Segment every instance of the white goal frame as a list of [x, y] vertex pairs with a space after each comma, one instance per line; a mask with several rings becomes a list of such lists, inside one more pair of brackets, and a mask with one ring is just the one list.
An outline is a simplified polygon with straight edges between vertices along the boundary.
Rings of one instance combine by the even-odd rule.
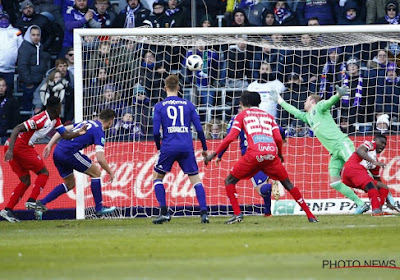
[[[216, 27], [210, 28], [158, 28], [106, 29], [74, 29], [74, 54], [75, 60], [74, 71], [75, 81], [74, 79], [75, 93], [75, 122], [79, 122], [83, 120], [83, 92], [82, 39], [83, 36], [143, 36], [160, 35], [164, 36], [185, 35], [197, 36], [206, 35], [254, 35], [289, 34], [293, 35], [304, 34], [320, 34], [355, 33], [400, 33], [400, 25], [334, 25], [330, 26], [305, 26], [265, 27], [254, 27], [238, 28], [226, 27], [220, 28]], [[85, 219], [84, 186], [85, 174], [77, 174], [76, 179], [76, 219]]]

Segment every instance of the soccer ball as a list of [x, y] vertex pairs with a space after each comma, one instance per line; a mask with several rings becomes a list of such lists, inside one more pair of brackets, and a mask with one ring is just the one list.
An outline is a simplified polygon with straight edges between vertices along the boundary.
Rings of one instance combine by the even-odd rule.
[[190, 55], [186, 60], [186, 67], [191, 71], [197, 71], [201, 70], [203, 66], [203, 62], [202, 58], [198, 55], [194, 54], [195, 55]]

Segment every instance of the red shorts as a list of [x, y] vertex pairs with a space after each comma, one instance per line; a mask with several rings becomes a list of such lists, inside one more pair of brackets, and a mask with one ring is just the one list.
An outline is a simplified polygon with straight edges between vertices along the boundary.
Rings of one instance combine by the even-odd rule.
[[262, 171], [272, 179], [275, 180], [283, 181], [288, 178], [288, 174], [286, 170], [282, 164], [280, 158], [276, 155], [269, 154], [267, 155], [262, 155], [252, 154], [248, 150], [236, 163], [229, 174], [240, 180], [243, 179], [247, 179], [252, 177], [260, 171]]
[[360, 165], [361, 168], [346, 168], [346, 166], [343, 168], [341, 177], [344, 184], [350, 187], [365, 190], [365, 188], [368, 183], [373, 183], [375, 186], [375, 181], [369, 174], [367, 170]]
[[[9, 163], [13, 171], [19, 178], [29, 174], [29, 171], [36, 173], [42, 169], [45, 168], [45, 164], [42, 158], [36, 151], [33, 146], [19, 145], [16, 143], [14, 147], [13, 155], [13, 159], [9, 161]], [[8, 146], [4, 146], [4, 152], [8, 151]]]

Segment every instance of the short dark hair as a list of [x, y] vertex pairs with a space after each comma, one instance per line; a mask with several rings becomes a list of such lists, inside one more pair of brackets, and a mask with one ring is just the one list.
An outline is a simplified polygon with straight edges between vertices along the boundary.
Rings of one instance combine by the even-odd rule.
[[53, 96], [51, 96], [47, 99], [46, 108], [52, 109], [61, 104], [61, 101], [59, 97]]
[[241, 99], [242, 105], [246, 107], [257, 106], [261, 103], [261, 98], [259, 93], [257, 92], [247, 91], [246, 89], [241, 95]]
[[374, 136], [374, 140], [379, 138], [384, 139], [387, 141], [387, 137], [383, 134], [378, 134]]
[[57, 67], [61, 64], [65, 64], [68, 65], [68, 61], [64, 58], [59, 58], [55, 60], [55, 67]]
[[105, 109], [101, 111], [99, 115], [99, 119], [106, 121], [108, 121], [114, 119], [116, 115], [115, 111], [114, 111], [111, 109]]
[[165, 87], [172, 91], [178, 90], [179, 88], [179, 80], [177, 75], [171, 74], [173, 75], [169, 75], [165, 80]]

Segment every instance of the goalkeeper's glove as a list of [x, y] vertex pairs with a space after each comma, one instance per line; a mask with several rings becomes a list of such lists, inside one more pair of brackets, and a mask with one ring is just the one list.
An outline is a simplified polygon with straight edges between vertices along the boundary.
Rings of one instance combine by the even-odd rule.
[[283, 99], [275, 90], [271, 90], [268, 96], [269, 98], [270, 99], [274, 101], [280, 105], [284, 100]]
[[344, 96], [345, 95], [350, 95], [350, 90], [348, 86], [344, 86], [340, 87], [337, 85], [335, 86], [336, 90], [336, 91], [340, 98]]

